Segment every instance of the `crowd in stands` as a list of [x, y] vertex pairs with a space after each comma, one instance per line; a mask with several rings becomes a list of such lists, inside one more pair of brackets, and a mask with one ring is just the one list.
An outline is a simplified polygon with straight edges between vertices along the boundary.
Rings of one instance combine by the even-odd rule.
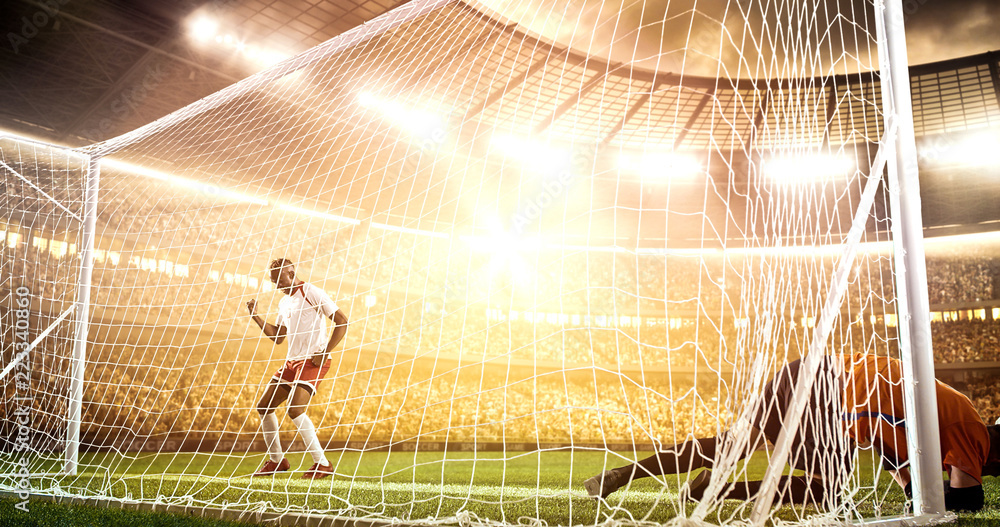
[[[716, 372], [706, 368], [696, 375], [685, 377], [654, 370], [646, 373], [641, 383], [635, 377], [598, 368], [571, 371], [555, 370], [544, 372], [511, 369], [502, 364], [449, 361], [392, 363], [393, 357], [363, 356], [336, 364], [310, 406], [322, 440], [393, 442], [418, 440], [427, 441], [529, 442], [568, 444], [673, 442], [691, 433], [697, 436], [717, 433], [746, 400], [729, 398], [729, 393], [746, 393], [735, 386], [737, 378], [727, 371]], [[178, 348], [141, 365], [125, 346], [107, 346], [106, 358], [127, 357], [127, 362], [97, 361], [88, 368], [83, 419], [89, 434], [110, 443], [125, 435], [154, 439], [254, 438], [260, 424], [254, 406], [277, 361], [258, 360], [219, 348], [217, 356], [199, 356], [201, 350]], [[987, 379], [956, 385], [971, 397], [986, 420], [1000, 418], [1000, 400]], [[293, 426], [284, 421], [287, 440], [295, 436]], [[176, 368], [178, 362], [188, 362], [188, 367]]]
[[932, 323], [932, 332], [936, 362], [947, 363], [993, 361], [1000, 361], [1000, 321], [989, 321], [972, 319]]
[[[313, 403], [320, 436], [327, 441], [500, 441], [569, 443], [674, 441], [677, 436], [713, 434], [740, 402], [726, 399], [728, 394], [736, 392], [732, 370], [745, 365], [717, 364], [719, 354], [694, 353], [699, 368], [667, 369], [663, 363], [646, 363], [642, 372], [616, 371], [609, 361], [545, 366], [515, 357], [506, 360], [459, 360], [459, 356], [430, 355], [416, 359], [394, 353], [342, 352]], [[108, 342], [96, 344], [86, 371], [84, 419], [90, 433], [111, 442], [124, 434], [156, 439], [245, 437], [257, 431], [258, 419], [254, 406], [262, 388], [282, 358], [280, 350], [248, 340], [221, 340], [208, 343], [162, 343], [156, 351]], [[985, 417], [995, 419], [1000, 398], [978, 381], [962, 387], [973, 397]], [[849, 335], [853, 348], [882, 336]], [[935, 324], [935, 336], [952, 323], [959, 332], [964, 322]], [[289, 438], [295, 434], [286, 422]]]
[[[727, 379], [712, 375], [671, 383], [659, 375], [643, 386], [625, 375], [593, 370], [568, 377], [556, 371], [538, 375], [515, 374], [491, 365], [428, 364], [415, 362], [395, 366], [384, 359], [362, 356], [354, 363], [342, 364], [327, 377], [312, 404], [319, 436], [326, 440], [365, 441], [403, 441], [412, 440], [504, 442], [583, 442], [672, 440], [677, 435], [715, 433], [718, 421], [729, 416], [719, 402], [719, 395], [727, 393]], [[143, 365], [130, 347], [110, 344], [98, 347], [101, 360], [124, 356], [125, 361], [97, 360], [89, 364], [86, 374], [84, 413], [87, 434], [111, 444], [126, 436], [166, 439], [238, 437], [255, 434], [260, 423], [254, 406], [276, 362], [255, 360], [219, 348], [222, 358], [196, 357], [198, 350], [179, 348], [156, 356]], [[174, 362], [197, 363], [185, 368], [168, 367]], [[286, 431], [293, 435], [294, 429], [286, 422]]]
[[964, 392], [969, 396], [982, 417], [987, 424], [997, 423], [1000, 419], [1000, 394], [998, 394], [996, 388], [1000, 383], [1000, 376], [994, 375], [990, 375], [984, 377], [978, 378], [973, 382], [969, 382], [962, 387]]
[[973, 249], [970, 254], [964, 254], [960, 256], [941, 254], [937, 251], [929, 253], [927, 261], [928, 291], [931, 304], [946, 304], [994, 300], [1000, 297], [1000, 259], [995, 252], [991, 254]]

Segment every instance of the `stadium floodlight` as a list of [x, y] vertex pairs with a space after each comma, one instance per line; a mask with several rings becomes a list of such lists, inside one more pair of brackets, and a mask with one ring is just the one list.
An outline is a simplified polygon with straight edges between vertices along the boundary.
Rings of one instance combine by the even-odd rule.
[[[799, 9], [746, 10], [669, 5], [662, 21], [679, 39], [656, 51], [616, 33], [610, 43], [554, 43], [521, 28], [552, 13], [522, 9], [514, 21], [449, 0], [416, 0], [136, 130], [77, 151], [0, 137], [0, 222], [22, 245], [3, 252], [6, 283], [0, 309], [0, 329], [28, 325], [33, 353], [3, 367], [9, 381], [3, 423], [16, 423], [14, 457], [0, 464], [0, 490], [175, 507], [186, 511], [283, 521], [301, 513], [311, 523], [490, 525], [834, 524], [921, 525], [945, 520], [927, 301], [910, 111], [900, 0], [828, 3], [803, 22]], [[701, 188], [637, 201], [633, 181], [613, 177], [615, 148], [672, 152], [676, 143], [724, 166]], [[880, 415], [882, 402], [903, 420], [915, 495], [912, 508], [873, 449], [854, 449], [864, 433], [831, 417]], [[850, 408], [809, 407], [810, 395], [843, 405], [844, 386], [819, 369], [830, 360], [845, 367], [888, 355], [908, 360], [885, 391], [854, 390]], [[301, 323], [279, 349], [274, 324], [290, 326], [305, 316], [348, 331], [321, 383], [311, 366], [323, 347], [319, 337], [292, 351]], [[443, 125], [441, 115], [451, 116], [455, 140], [446, 159], [411, 177], [393, 179], [413, 140]], [[277, 372], [303, 404], [287, 411], [302, 443], [256, 408], [263, 393], [279, 393], [272, 358], [303, 349], [314, 354]], [[720, 63], [700, 73], [609, 61], [607, 57], [694, 58], [709, 48]], [[863, 167], [806, 154], [819, 137], [831, 152], [861, 139]], [[775, 448], [761, 453], [752, 442], [758, 410], [779, 408], [782, 426], [766, 428]], [[652, 479], [606, 493], [594, 473], [625, 468], [681, 441], [637, 470], [612, 472], [616, 483], [658, 472]], [[769, 378], [787, 364], [800, 364], [792, 396], [771, 396]], [[266, 185], [272, 206], [230, 195], [221, 181]], [[532, 233], [562, 245], [545, 245], [505, 230], [531, 207]], [[574, 173], [573, 204], [545, 179], [570, 164]], [[584, 16], [612, 29], [624, 18], [614, 9]], [[843, 186], [783, 184], [790, 178], [837, 177]], [[33, 237], [77, 245], [78, 255], [44, 249]], [[383, 120], [403, 133], [374, 133], [369, 119], [351, 119], [361, 113]], [[476, 236], [435, 236], [402, 228], [418, 224]], [[709, 474], [678, 465], [677, 450], [714, 469]], [[604, 38], [570, 19], [566, 34]], [[114, 158], [155, 162], [163, 171], [118, 164]], [[813, 505], [780, 505], [799, 494], [807, 485]], [[814, 418], [820, 423], [798, 444], [794, 436]], [[443, 101], [441, 113], [407, 101]], [[894, 254], [862, 249], [890, 240]], [[483, 228], [484, 210], [505, 214]], [[271, 262], [284, 286], [270, 287]], [[24, 426], [10, 418], [25, 412], [33, 417]], [[797, 466], [820, 455], [822, 465]]]
[[509, 277], [515, 285], [523, 287], [528, 286], [534, 283], [535, 276], [530, 267], [527, 261], [520, 253], [516, 252], [495, 251], [493, 254], [489, 264], [490, 278], [503, 277]]
[[188, 26], [192, 38], [201, 43], [214, 42], [220, 46], [216, 47], [233, 50], [237, 55], [244, 57], [263, 67], [271, 66], [289, 58], [288, 54], [275, 50], [270, 50], [258, 45], [252, 44], [232, 33], [221, 33], [219, 21], [205, 14], [199, 14], [190, 19]]
[[218, 33], [219, 25], [217, 21], [205, 15], [198, 15], [190, 24], [190, 30], [191, 34], [196, 40], [204, 42], [215, 39]]
[[644, 153], [640, 154], [626, 153], [619, 155], [618, 164], [619, 170], [629, 173], [638, 174], [644, 181], [653, 183], [660, 182], [680, 182], [691, 181], [695, 176], [704, 173], [704, 168], [693, 156], [676, 153], [660, 152], [658, 153]]
[[819, 154], [788, 154], [772, 156], [763, 162], [763, 176], [772, 181], [788, 185], [801, 184], [811, 184], [819, 181], [846, 180], [850, 174], [853, 166], [849, 159], [843, 156]]

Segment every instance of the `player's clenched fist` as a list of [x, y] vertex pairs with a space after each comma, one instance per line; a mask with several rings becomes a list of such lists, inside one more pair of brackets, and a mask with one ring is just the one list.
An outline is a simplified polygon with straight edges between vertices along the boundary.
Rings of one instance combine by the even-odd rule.
[[249, 312], [251, 316], [256, 316], [256, 300], [254, 299], [250, 299], [246, 304]]

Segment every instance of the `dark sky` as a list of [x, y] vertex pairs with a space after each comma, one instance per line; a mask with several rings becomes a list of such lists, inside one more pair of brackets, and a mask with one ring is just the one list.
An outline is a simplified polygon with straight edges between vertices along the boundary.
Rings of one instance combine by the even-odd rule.
[[[544, 0], [479, 0], [480, 4], [536, 34], [599, 57], [618, 61], [640, 63], [643, 67], [713, 76], [741, 77], [819, 75], [834, 69], [838, 72], [877, 68], [877, 56], [870, 46], [875, 34], [872, 2], [859, 0], [566, 0], [557, 3]], [[903, 0], [910, 64], [926, 63], [1000, 49], [1000, 0]], [[793, 62], [785, 59], [794, 56], [810, 58]]]
[[919, 6], [906, 20], [908, 50], [912, 63], [924, 63], [1000, 49], [1000, 0], [923, 0], [923, 4], [918, 0], [904, 1], [904, 7]]

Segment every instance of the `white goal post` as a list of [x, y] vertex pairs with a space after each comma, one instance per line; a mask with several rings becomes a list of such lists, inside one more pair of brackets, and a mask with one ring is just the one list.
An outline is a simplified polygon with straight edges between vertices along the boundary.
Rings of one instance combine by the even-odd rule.
[[899, 311], [904, 321], [900, 326], [900, 336], [901, 356], [907, 391], [906, 403], [908, 420], [912, 419], [912, 432], [907, 436], [913, 470], [920, 484], [914, 485], [914, 507], [922, 515], [952, 519], [953, 515], [945, 511], [942, 480], [940, 476], [941, 461], [933, 349], [931, 341], [930, 312], [927, 287], [927, 275], [923, 246], [923, 232], [909, 74], [906, 49], [903, 6], [900, 0], [887, 0], [876, 21], [880, 43], [879, 58], [884, 70], [889, 69], [887, 82], [882, 85], [882, 96], [887, 115], [898, 122], [900, 131], [895, 140], [895, 158], [888, 163], [889, 191], [894, 217], [891, 224], [895, 249]]
[[94, 260], [93, 255], [95, 241], [100, 173], [100, 158], [90, 158], [87, 163], [80, 259], [81, 259], [77, 301], [74, 306], [76, 313], [76, 328], [71, 365], [68, 425], [64, 473], [70, 475], [76, 475], [79, 463], [80, 431], [82, 417], [84, 370], [86, 363], [86, 348], [89, 336], [91, 284]]

